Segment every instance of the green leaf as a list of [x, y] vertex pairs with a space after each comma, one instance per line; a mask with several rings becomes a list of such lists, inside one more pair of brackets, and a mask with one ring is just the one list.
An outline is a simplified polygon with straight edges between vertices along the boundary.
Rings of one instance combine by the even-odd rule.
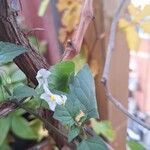
[[60, 63], [55, 65], [52, 67], [50, 69], [51, 74], [49, 80], [50, 87], [54, 88], [53, 89], [65, 92], [69, 89], [68, 88], [69, 80], [71, 75], [74, 74], [75, 70], [75, 66], [73, 62], [69, 61], [64, 61]]
[[55, 111], [53, 117], [59, 121], [64, 125], [73, 126], [71, 125], [75, 124], [75, 122], [72, 116], [69, 111], [68, 111], [66, 107], [59, 105], [57, 105], [55, 109]]
[[34, 131], [38, 138], [38, 141], [41, 141], [43, 139], [44, 135], [44, 131], [45, 129], [43, 127], [43, 122], [37, 119], [33, 119], [35, 120], [30, 121], [30, 125], [33, 131]]
[[77, 150], [109, 150], [105, 143], [103, 142], [101, 138], [97, 137], [93, 138], [91, 138], [84, 140], [77, 146]]
[[74, 125], [75, 126], [72, 126], [68, 134], [68, 142], [70, 142], [77, 136], [78, 136], [80, 132], [80, 128], [78, 126]]
[[114, 130], [113, 130], [111, 125], [109, 121], [103, 121], [99, 122], [94, 119], [91, 119], [91, 122], [93, 130], [98, 134], [101, 134], [107, 138], [108, 140], [113, 141], [115, 138], [115, 134]]
[[12, 149], [8, 146], [10, 145], [5, 144], [1, 144], [3, 145], [0, 145], [0, 150], [10, 150]]
[[26, 77], [24, 73], [20, 70], [18, 70], [14, 72], [11, 76], [11, 82], [13, 83], [20, 82], [26, 79]]
[[17, 136], [24, 139], [36, 139], [38, 138], [37, 135], [32, 129], [29, 125], [28, 121], [26, 120], [22, 117], [15, 115], [17, 116], [13, 116], [12, 121], [12, 132]]
[[7, 136], [8, 132], [9, 132], [10, 124], [10, 119], [8, 116], [7, 118], [1, 119], [0, 120], [0, 145], [2, 145]]
[[22, 98], [34, 96], [38, 95], [37, 94], [35, 90], [35, 89], [32, 88], [25, 85], [21, 85], [21, 86], [16, 87], [13, 92], [13, 98], [18, 98], [16, 99]]
[[2, 42], [1, 40], [0, 45], [0, 64], [8, 63], [9, 62], [13, 61], [13, 59], [23, 53], [27, 52], [27, 49], [25, 47], [18, 45], [13, 44], [8, 42]]
[[144, 146], [139, 143], [135, 141], [128, 141], [127, 143], [130, 149], [133, 150], [145, 150]]
[[88, 66], [89, 65], [85, 65], [80, 71], [74, 78], [70, 84], [70, 90], [71, 92], [69, 93], [74, 93], [75, 97], [76, 95], [76, 100], [79, 100], [81, 103], [86, 109], [88, 116], [88, 118], [86, 119], [99, 117], [97, 109], [97, 106], [95, 92], [95, 86], [93, 77], [91, 72]]
[[96, 102], [95, 93], [94, 81], [88, 66], [87, 65], [73, 78], [72, 76], [72, 81], [70, 85], [70, 91], [68, 95], [67, 93], [67, 100], [65, 106], [56, 106], [55, 112], [53, 117], [61, 122], [62, 124], [69, 125], [70, 127], [75, 124], [79, 126], [80, 126], [87, 120], [92, 117], [97, 117], [98, 115]]
[[78, 123], [80, 123], [80, 126], [86, 119], [87, 117], [86, 112], [85, 115], [85, 116], [81, 118], [80, 122], [76, 122], [75, 119], [80, 113], [80, 111], [85, 112], [85, 109], [86, 110], [84, 106], [74, 97], [75, 96], [70, 94], [68, 95], [67, 96], [67, 100], [65, 106], [63, 106], [57, 105], [54, 113], [53, 117], [61, 122], [62, 124], [70, 126], [70, 127], [75, 124], [78, 125], [79, 125]]

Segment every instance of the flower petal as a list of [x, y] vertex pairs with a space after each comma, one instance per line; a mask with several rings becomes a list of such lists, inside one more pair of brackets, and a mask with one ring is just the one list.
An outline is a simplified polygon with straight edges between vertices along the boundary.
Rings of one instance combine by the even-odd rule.
[[48, 78], [51, 73], [49, 73], [51, 72], [43, 68], [41, 69], [37, 72], [36, 78], [39, 84], [39, 88], [40, 87], [43, 85], [48, 86]]
[[56, 103], [56, 102], [49, 101], [51, 102], [48, 103], [51, 110], [54, 111], [55, 111], [55, 108], [57, 104]]
[[65, 103], [67, 99], [67, 96], [65, 95], [61, 95], [64, 102]]
[[48, 103], [50, 100], [50, 96], [48, 94], [44, 93], [42, 94], [41, 94], [40, 98], [46, 100]]
[[47, 93], [49, 95], [53, 94], [52, 93], [48, 88], [49, 87], [45, 84], [44, 83], [43, 88], [46, 94]]
[[58, 105], [62, 105], [63, 103], [62, 97], [58, 95], [54, 95], [56, 100], [56, 102]]

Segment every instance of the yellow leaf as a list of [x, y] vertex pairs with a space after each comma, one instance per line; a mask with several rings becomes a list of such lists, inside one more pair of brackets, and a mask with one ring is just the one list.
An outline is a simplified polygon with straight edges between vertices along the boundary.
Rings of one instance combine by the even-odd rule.
[[141, 12], [139, 8], [136, 8], [131, 2], [128, 7], [128, 10], [131, 15], [133, 18], [133, 20], [138, 21], [137, 17], [140, 13]]
[[[82, 4], [82, 0], [58, 0], [57, 6], [58, 10], [58, 11], [62, 12], [62, 14], [61, 21], [63, 30], [59, 29], [62, 31], [58, 32], [61, 34], [59, 34], [59, 38], [61, 42], [65, 42], [65, 40], [69, 38], [73, 32], [76, 26], [79, 22]], [[66, 35], [64, 36], [62, 36], [62, 33]]]
[[62, 43], [66, 43], [65, 42], [67, 38], [67, 32], [65, 28], [60, 28], [59, 33], [59, 39]]
[[57, 6], [57, 8], [60, 12], [64, 11], [67, 7], [70, 7], [73, 3], [73, 1], [71, 0], [59, 0], [56, 6]]
[[129, 4], [128, 9], [129, 12], [133, 18], [132, 18], [134, 22], [138, 23], [147, 16], [150, 16], [150, 4], [145, 6], [143, 10], [139, 9], [139, 8], [134, 6], [133, 4]]
[[140, 27], [146, 32], [150, 33], [150, 21], [144, 21], [146, 22], [142, 23]]
[[85, 116], [85, 114], [81, 109], [79, 113], [75, 118], [75, 120], [78, 124], [80, 122], [81, 118]]
[[125, 31], [127, 27], [129, 27], [131, 25], [130, 22], [129, 22], [125, 19], [121, 18], [119, 21], [119, 25], [118, 23], [119, 28], [123, 31]]
[[137, 50], [138, 49], [139, 41], [139, 37], [137, 32], [134, 26], [131, 26], [127, 28], [126, 29], [125, 33], [126, 31], [126, 37], [129, 49], [132, 50]]
[[143, 10], [142, 9], [140, 13], [137, 17], [137, 19], [140, 20], [144, 19], [145, 17], [150, 16], [150, 4], [148, 5], [146, 5]]
[[122, 18], [122, 19], [119, 20], [119, 24], [118, 25], [120, 29], [126, 33], [126, 37], [128, 46], [130, 50], [137, 50], [138, 46], [139, 40], [138, 34], [135, 28], [134, 24], [132, 24], [126, 20]]

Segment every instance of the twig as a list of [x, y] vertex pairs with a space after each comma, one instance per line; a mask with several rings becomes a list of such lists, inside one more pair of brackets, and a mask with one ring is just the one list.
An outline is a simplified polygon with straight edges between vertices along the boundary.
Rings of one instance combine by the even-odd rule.
[[129, 113], [127, 109], [114, 97], [113, 96], [111, 93], [111, 92], [108, 87], [109, 87], [108, 83], [108, 79], [110, 68], [111, 61], [112, 57], [113, 50], [114, 48], [115, 40], [117, 25], [120, 15], [121, 15], [121, 11], [124, 6], [124, 5], [127, 0], [120, 0], [120, 3], [113, 20], [111, 27], [109, 40], [107, 50], [107, 52], [105, 64], [103, 74], [101, 81], [103, 83], [105, 91], [106, 96], [108, 100], [116, 106], [116, 108], [117, 108], [124, 114], [128, 117], [142, 126], [147, 129], [150, 130], [150, 126], [149, 126], [142, 121], [140, 120], [136, 117]]
[[[30, 109], [22, 104], [23, 103], [19, 103], [18, 101], [12, 101], [17, 105], [19, 105], [17, 106], [23, 109], [27, 112], [33, 115], [37, 118], [41, 120], [46, 126], [47, 124], [48, 130], [49, 132], [51, 130], [59, 136], [60, 136], [65, 139], [67, 140], [67, 135], [63, 132], [62, 132], [54, 126], [46, 119], [41, 116], [37, 113], [35, 112], [31, 109]], [[72, 142], [73, 143], [66, 143], [70, 148], [75, 149], [76, 145], [76, 144]]]
[[77, 27], [76, 31], [75, 31], [71, 41], [68, 42], [72, 44], [67, 44], [65, 52], [63, 56], [63, 60], [70, 59], [71, 59], [77, 55], [80, 51], [84, 36], [88, 27], [90, 23], [94, 17], [93, 12], [93, 0], [85, 0], [81, 11], [81, 15], [79, 25]]
[[45, 119], [38, 114], [32, 110], [28, 108], [21, 103], [17, 101], [12, 101], [17, 105], [19, 105], [17, 106], [23, 109], [27, 112], [33, 115], [37, 118], [41, 120], [42, 122], [43, 120], [43, 123], [48, 125], [50, 128], [52, 130], [57, 134], [60, 136], [64, 136], [62, 137], [67, 138], [67, 135], [63, 133], [50, 123]]
[[104, 87], [106, 96], [107, 96], [108, 100], [114, 104], [120, 111], [128, 117], [142, 126], [147, 129], [150, 130], [150, 126], [146, 124], [138, 118], [129, 113], [125, 107], [118, 101], [120, 100], [118, 100], [112, 96], [112, 95], [109, 89], [108, 90], [108, 86], [107, 83]]
[[107, 52], [105, 64], [103, 73], [102, 78], [102, 80], [101, 80], [103, 83], [107, 82], [110, 69], [111, 60], [112, 56], [113, 48], [114, 50], [115, 39], [117, 26], [121, 13], [122, 7], [123, 9], [125, 2], [128, 0], [120, 0], [120, 3], [118, 8], [115, 14], [111, 27], [109, 39], [107, 50]]

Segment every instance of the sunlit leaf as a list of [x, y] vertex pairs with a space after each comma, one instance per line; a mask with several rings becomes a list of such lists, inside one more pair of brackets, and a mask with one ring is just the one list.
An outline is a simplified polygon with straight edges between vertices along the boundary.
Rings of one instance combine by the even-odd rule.
[[76, 26], [79, 22], [82, 4], [82, 0], [74, 0], [76, 1], [70, 0], [58, 0], [57, 7], [59, 12], [60, 11], [62, 14], [61, 20], [62, 26], [60, 30], [59, 34], [59, 38], [62, 43], [66, 42], [65, 40], [69, 38], [72, 34]]
[[134, 26], [129, 26], [131, 27], [126, 28], [126, 37], [128, 45], [128, 46], [130, 49], [131, 50], [137, 50], [139, 45], [139, 37], [137, 32]]
[[139, 23], [141, 22], [139, 21], [143, 21], [141, 20], [145, 18], [145, 17], [150, 15], [150, 4], [145, 6], [143, 10], [139, 9], [141, 8], [136, 7], [132, 4], [131, 3], [128, 7], [128, 10], [131, 15], [134, 22]]
[[148, 5], [146, 5], [143, 10], [142, 9], [139, 15], [137, 15], [137, 20], [141, 20], [148, 16], [150, 16], [150, 4]]
[[127, 143], [130, 149], [131, 150], [145, 150], [144, 146], [139, 143], [135, 141], [128, 141]]
[[114, 130], [113, 130], [111, 125], [109, 121], [101, 121], [99, 122], [94, 119], [91, 119], [91, 124], [93, 129], [98, 135], [101, 134], [106, 137], [109, 141], [113, 141], [115, 138], [115, 134]]
[[39, 141], [45, 137], [49, 136], [48, 135], [48, 131], [44, 128], [43, 127], [43, 122], [37, 119], [33, 119], [35, 120], [30, 121], [30, 126], [37, 136], [38, 137], [38, 141]]
[[131, 26], [130, 21], [129, 23], [126, 19], [122, 18], [119, 20], [119, 25], [118, 23], [119, 28], [123, 31], [126, 31], [126, 27], [127, 28]]
[[139, 17], [137, 17], [140, 13], [141, 12], [139, 8], [135, 7], [131, 2], [128, 7], [128, 10], [130, 14], [133, 18], [133, 20], [136, 20], [134, 21], [139, 22], [140, 18], [139, 20]]
[[138, 49], [139, 41], [139, 37], [135, 27], [133, 24], [122, 18], [122, 19], [119, 20], [119, 24], [118, 25], [121, 30], [125, 32], [126, 36], [127, 43], [130, 50], [137, 50]]

